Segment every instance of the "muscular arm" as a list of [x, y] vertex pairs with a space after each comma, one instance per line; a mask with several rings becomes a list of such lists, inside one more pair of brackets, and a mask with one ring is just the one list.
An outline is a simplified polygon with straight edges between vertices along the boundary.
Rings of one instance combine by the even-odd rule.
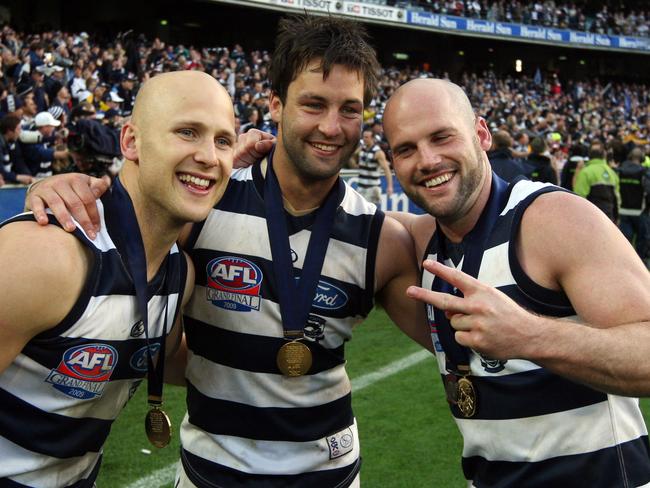
[[187, 276], [181, 308], [173, 328], [167, 339], [166, 349], [167, 353], [164, 378], [165, 383], [173, 384], [181, 386], [185, 386], [185, 369], [187, 361], [187, 347], [183, 330], [182, 319], [183, 314], [182, 310], [189, 301], [193, 292], [195, 279], [194, 268], [191, 260], [188, 255], [184, 253], [187, 263], [188, 269]]
[[558, 373], [604, 391], [633, 395], [650, 395], [650, 362], [647, 355], [650, 350], [650, 274], [625, 238], [603, 213], [589, 203], [572, 195], [563, 193], [541, 196], [524, 215], [517, 251], [525, 271], [539, 283], [550, 288], [561, 288], [567, 295], [584, 325], [534, 316], [530, 331], [532, 340], [525, 344], [523, 355]]
[[628, 242], [604, 214], [586, 200], [568, 193], [552, 193], [538, 198], [524, 214], [517, 242], [517, 254], [524, 270], [539, 285], [566, 293], [581, 322], [537, 316], [525, 310], [501, 292], [462, 273], [433, 262], [425, 263], [425, 267], [462, 291], [464, 298], [415, 288], [409, 289], [409, 295], [431, 304], [446, 311], [456, 332], [458, 342], [494, 359], [526, 359], [537, 363], [558, 374], [606, 392], [637, 396], [650, 395], [650, 362], [646, 359], [650, 346], [650, 275]]
[[0, 352], [0, 374], [4, 371], [20, 352], [32, 337], [56, 325], [68, 314], [80, 294], [88, 273], [91, 257], [81, 243], [73, 236], [54, 226], [41, 227], [33, 222], [19, 222], [6, 225], [0, 231], [0, 291]]
[[409, 299], [404, 292], [410, 286], [418, 283], [419, 277], [417, 262], [414, 252], [413, 242], [408, 232], [401, 224], [390, 217], [386, 217], [380, 235], [376, 264], [377, 298], [393, 321], [405, 334], [428, 350], [433, 351], [429, 329], [426, 323], [424, 307], [418, 302]]

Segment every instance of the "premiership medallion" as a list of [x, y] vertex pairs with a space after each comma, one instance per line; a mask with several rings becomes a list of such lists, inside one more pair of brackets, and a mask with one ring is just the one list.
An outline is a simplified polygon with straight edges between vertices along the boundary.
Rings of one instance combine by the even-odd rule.
[[312, 363], [312, 353], [308, 346], [301, 342], [297, 341], [291, 341], [282, 345], [278, 352], [276, 362], [279, 369], [284, 376], [293, 377], [301, 376], [307, 373], [311, 367]]
[[471, 381], [466, 377], [462, 377], [458, 379], [457, 386], [457, 405], [461, 413], [464, 417], [469, 418], [475, 415], [477, 403], [476, 391]]
[[145, 426], [146, 434], [151, 444], [158, 448], [162, 448], [168, 445], [171, 439], [171, 421], [165, 412], [157, 406], [152, 406], [145, 418]]

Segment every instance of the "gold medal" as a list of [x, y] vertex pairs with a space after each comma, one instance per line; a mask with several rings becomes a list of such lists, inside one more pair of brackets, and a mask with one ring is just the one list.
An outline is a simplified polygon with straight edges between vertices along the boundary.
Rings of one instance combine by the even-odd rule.
[[145, 428], [146, 434], [151, 444], [158, 448], [162, 448], [168, 445], [171, 439], [171, 421], [165, 412], [157, 406], [152, 406], [145, 418]]
[[307, 373], [311, 367], [312, 363], [312, 353], [308, 346], [301, 342], [297, 341], [291, 341], [282, 345], [277, 354], [276, 364], [284, 376], [293, 377], [301, 376]]
[[458, 379], [457, 386], [457, 405], [462, 415], [467, 418], [474, 416], [476, 412], [477, 400], [475, 388], [470, 380], [466, 377], [462, 377]]

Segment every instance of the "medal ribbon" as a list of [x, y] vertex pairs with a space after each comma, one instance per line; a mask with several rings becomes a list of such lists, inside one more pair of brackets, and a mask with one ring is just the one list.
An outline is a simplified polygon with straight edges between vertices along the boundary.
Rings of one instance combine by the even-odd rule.
[[278, 296], [285, 337], [302, 337], [316, 292], [330, 236], [339, 202], [339, 191], [340, 180], [337, 180], [322, 206], [316, 210], [306, 254], [300, 278], [295, 279], [284, 207], [280, 187], [272, 165], [272, 153], [268, 159], [268, 163], [264, 187], [266, 206], [267, 227], [269, 235], [274, 274], [279, 285]]
[[[493, 172], [489, 199], [476, 225], [463, 239], [465, 246], [462, 271], [477, 279], [483, 255], [486, 242], [499, 216], [507, 201], [508, 193], [508, 184]], [[443, 310], [434, 307], [434, 316], [438, 329], [439, 340], [445, 353], [447, 364], [447, 370], [456, 374], [466, 375], [469, 371], [469, 348], [462, 346], [456, 342], [453, 328]], [[446, 257], [445, 234], [438, 226], [435, 232], [437, 241], [437, 262], [444, 264]], [[456, 293], [450, 284], [436, 276], [432, 286], [433, 291], [463, 296], [459, 289]]]
[[165, 314], [163, 335], [160, 339], [160, 346], [158, 354], [158, 366], [154, 367], [153, 357], [151, 351], [151, 344], [148, 332], [148, 301], [147, 268], [144, 246], [132, 202], [126, 190], [117, 176], [114, 181], [111, 191], [102, 200], [107, 210], [104, 216], [114, 231], [112, 236], [120, 245], [120, 249], [134, 284], [138, 306], [143, 324], [147, 346], [147, 361], [148, 365], [147, 380], [149, 403], [160, 405], [162, 400], [165, 348], [165, 339], [167, 332], [167, 306], [165, 306]]

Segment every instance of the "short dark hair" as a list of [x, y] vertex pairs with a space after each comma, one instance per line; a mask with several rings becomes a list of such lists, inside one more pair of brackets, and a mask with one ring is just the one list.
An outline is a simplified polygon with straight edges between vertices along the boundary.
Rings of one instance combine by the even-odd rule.
[[603, 143], [599, 141], [592, 141], [592, 142], [589, 148], [588, 155], [589, 159], [601, 159], [605, 158], [605, 149]]
[[285, 103], [289, 85], [308, 64], [312, 59], [321, 58], [321, 67], [325, 81], [334, 65], [341, 65], [358, 72], [363, 77], [364, 87], [364, 104], [368, 105], [375, 93], [378, 82], [379, 64], [374, 50], [369, 43], [367, 31], [359, 22], [336, 17], [320, 17], [309, 15], [295, 15], [281, 19], [278, 25], [278, 33], [269, 71], [269, 77], [273, 90], [283, 103]]
[[10, 131], [14, 131], [21, 122], [20, 118], [16, 116], [12, 115], [6, 115], [0, 119], [0, 134], [4, 135], [5, 134]]
[[500, 130], [493, 134], [493, 143], [496, 149], [507, 149], [512, 147], [512, 138], [508, 131]]
[[544, 139], [544, 138], [538, 136], [534, 138], [533, 138], [531, 142], [530, 143], [531, 152], [534, 154], [541, 154], [545, 152], [547, 148], [547, 145]]

